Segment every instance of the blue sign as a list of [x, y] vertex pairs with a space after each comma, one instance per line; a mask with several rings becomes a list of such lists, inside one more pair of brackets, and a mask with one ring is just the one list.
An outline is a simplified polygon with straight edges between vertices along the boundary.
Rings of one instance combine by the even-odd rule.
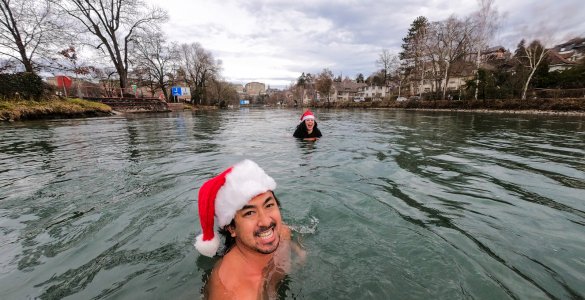
[[172, 96], [182, 96], [182, 91], [181, 87], [173, 87], [171, 88], [172, 94]]

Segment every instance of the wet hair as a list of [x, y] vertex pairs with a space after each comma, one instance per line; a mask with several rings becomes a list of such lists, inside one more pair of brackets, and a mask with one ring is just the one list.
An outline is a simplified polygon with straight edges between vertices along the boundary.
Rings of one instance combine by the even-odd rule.
[[[230, 223], [222, 228], [219, 229], [219, 233], [223, 236], [224, 240], [224, 244], [223, 248], [219, 251], [219, 256], [223, 256], [227, 254], [233, 247], [235, 244], [235, 238], [231, 236], [231, 234], [228, 229], [230, 227], [236, 228], [235, 219], [236, 218], [233, 218]], [[278, 207], [280, 208], [280, 203], [274, 192], [272, 192], [272, 194], [276, 202]]]

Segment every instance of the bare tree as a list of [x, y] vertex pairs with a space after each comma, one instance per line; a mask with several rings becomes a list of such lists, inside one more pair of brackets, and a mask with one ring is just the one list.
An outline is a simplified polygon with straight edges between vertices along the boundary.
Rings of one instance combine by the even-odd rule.
[[233, 86], [229, 83], [222, 79], [214, 78], [211, 79], [209, 87], [211, 97], [216, 101], [218, 105], [222, 106], [226, 106], [230, 104], [234, 104], [238, 101], [238, 96], [237, 92]]
[[172, 81], [172, 75], [175, 71], [177, 67], [177, 58], [178, 50], [171, 45], [167, 44], [162, 33], [158, 32], [146, 33], [138, 35], [136, 39], [137, 40], [135, 48], [136, 52], [136, 64], [146, 72], [149, 78], [152, 78], [153, 84], [151, 91], [154, 95], [155, 90], [161, 90], [166, 100], [169, 99], [168, 89], [171, 85]]
[[206, 50], [198, 43], [194, 43], [190, 44], [181, 44], [179, 51], [180, 67], [187, 83], [192, 91], [192, 96], [195, 101], [201, 103], [205, 100], [205, 88], [208, 81], [213, 78], [219, 75], [221, 68], [221, 61], [215, 60], [212, 53]]
[[[438, 48], [435, 50], [441, 53], [441, 60], [438, 65], [442, 68], [439, 73], [443, 75], [439, 80], [442, 84], [442, 99], [446, 98], [447, 89], [452, 70], [453, 62], [462, 61], [466, 55], [470, 52], [472, 45], [472, 35], [473, 26], [470, 19], [460, 20], [452, 16], [442, 22], [438, 23], [436, 35], [438, 42]], [[438, 86], [441, 87], [440, 83]]]
[[[517, 59], [529, 72], [522, 90], [522, 94], [521, 99], [526, 101], [526, 96], [527, 90], [529, 86], [533, 76], [543, 60], [547, 57], [549, 50], [544, 47], [538, 40], [534, 40], [528, 47], [519, 47], [518, 55]], [[520, 43], [523, 44], [523, 42]]]
[[50, 47], [56, 44], [57, 38], [61, 27], [58, 22], [49, 2], [45, 0], [0, 0], [0, 54], [5, 55], [20, 62], [23, 66], [26, 72], [34, 72], [38, 66], [37, 57], [47, 56], [51, 51]]
[[386, 85], [388, 81], [389, 75], [391, 72], [392, 63], [396, 56], [390, 53], [390, 51], [386, 49], [383, 49], [381, 53], [380, 52], [379, 57], [376, 61], [376, 65], [380, 68], [381, 68], [381, 72], [383, 73], [383, 79], [384, 85]]
[[120, 89], [128, 86], [129, 55], [137, 35], [149, 28], [154, 30], [161, 22], [165, 22], [168, 18], [166, 11], [157, 7], [148, 8], [145, 2], [141, 0], [49, 0], [59, 6], [60, 10], [75, 20], [85, 31], [90, 33], [95, 38], [92, 45], [101, 50], [112, 62], [119, 77]]
[[316, 77], [315, 84], [317, 90], [320, 94], [324, 96], [326, 95], [327, 97], [327, 101], [329, 104], [330, 100], [330, 95], [332, 90], [333, 84], [333, 72], [326, 68]]
[[[481, 53], [482, 49], [487, 48], [489, 40], [491, 39], [499, 27], [499, 22], [500, 16], [494, 4], [494, 0], [477, 0], [479, 7], [479, 11], [474, 16], [476, 27], [475, 31], [476, 35], [475, 43], [477, 48], [476, 69], [478, 75], [481, 62]], [[479, 77], [477, 75], [474, 99], [478, 100]]]
[[403, 82], [404, 76], [404, 71], [401, 65], [400, 58], [399, 60], [399, 55], [393, 55], [390, 61], [389, 68], [389, 74], [388, 72], [389, 79], [395, 83], [397, 82], [398, 84], [398, 97], [402, 96], [401, 95], [401, 90]]
[[[88, 77], [94, 81], [98, 81], [101, 88], [97, 91], [93, 91], [89, 94], [95, 94], [95, 96], [99, 96], [112, 97], [117, 95], [116, 88], [114, 84], [117, 81], [116, 72], [113, 68], [101, 68], [92, 66], [87, 68], [88, 72]], [[99, 65], [104, 65], [100, 63]]]

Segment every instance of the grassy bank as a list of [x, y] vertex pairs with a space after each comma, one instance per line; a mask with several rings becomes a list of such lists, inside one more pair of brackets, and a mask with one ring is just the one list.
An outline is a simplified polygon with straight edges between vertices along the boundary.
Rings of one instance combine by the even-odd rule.
[[504, 111], [527, 111], [572, 112], [585, 113], [585, 98], [569, 98], [565, 99], [539, 99], [521, 100], [517, 99], [497, 100], [464, 100], [460, 101], [454, 100], [413, 100], [400, 102], [392, 101], [351, 102], [327, 103], [318, 103], [315, 107], [354, 108], [380, 108], [425, 109], [452, 110]]
[[112, 111], [111, 107], [100, 103], [78, 99], [52, 99], [54, 100], [35, 101], [13, 100], [0, 100], [0, 121], [34, 120], [36, 119], [72, 118], [111, 115]]

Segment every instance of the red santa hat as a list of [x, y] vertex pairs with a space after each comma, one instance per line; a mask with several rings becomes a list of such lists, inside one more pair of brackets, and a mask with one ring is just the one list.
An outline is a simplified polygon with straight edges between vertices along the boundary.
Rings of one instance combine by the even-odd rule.
[[250, 160], [244, 160], [227, 169], [217, 176], [207, 181], [201, 186], [198, 196], [198, 203], [200, 222], [203, 233], [198, 235], [194, 245], [200, 253], [209, 257], [213, 257], [219, 248], [220, 242], [215, 225], [220, 228], [230, 224], [235, 215], [235, 213], [254, 197], [262, 193], [276, 189], [276, 182], [269, 176], [254, 162]]
[[309, 110], [307, 110], [301, 117], [301, 122], [302, 122], [308, 119], [313, 119], [314, 121], [315, 117], [314, 114]]

